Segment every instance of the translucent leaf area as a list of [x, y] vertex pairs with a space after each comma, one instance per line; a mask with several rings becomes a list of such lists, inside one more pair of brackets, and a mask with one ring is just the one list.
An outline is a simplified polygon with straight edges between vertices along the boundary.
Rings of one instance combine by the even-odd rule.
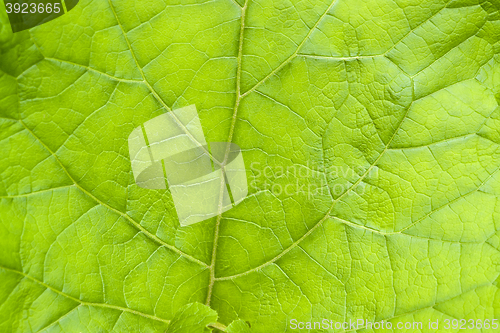
[[[421, 331], [388, 330], [383, 332], [437, 332], [427, 327], [428, 320], [477, 319], [500, 319], [500, 0], [161, 0], [81, 0], [71, 11], [48, 23], [13, 34], [0, 0], [0, 332], [131, 332], [242, 332], [268, 333], [291, 332], [338, 332], [344, 330], [292, 329], [289, 321], [357, 320], [425, 323]], [[231, 142], [242, 148], [249, 193], [236, 207], [196, 224], [181, 226], [170, 190], [138, 187], [132, 170], [128, 139], [133, 130], [155, 117], [195, 104], [206, 142]], [[358, 333], [379, 331], [359, 328]]]

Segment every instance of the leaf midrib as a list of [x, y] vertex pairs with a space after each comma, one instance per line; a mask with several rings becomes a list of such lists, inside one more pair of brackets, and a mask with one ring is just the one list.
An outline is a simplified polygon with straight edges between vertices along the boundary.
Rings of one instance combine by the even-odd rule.
[[[238, 59], [236, 85], [236, 95], [232, 119], [227, 142], [228, 142], [222, 167], [223, 168], [227, 160], [231, 143], [232, 143], [237, 116], [241, 100], [257, 89], [260, 85], [266, 81], [290, 62], [297, 54], [313, 32], [318, 26], [337, 1], [338, 0], [333, 0], [311, 29], [309, 31], [293, 53], [288, 58], [250, 89], [241, 95], [241, 75], [242, 69], [243, 47], [245, 27], [246, 14], [248, 6], [250, 0], [245, 0], [245, 4], [241, 9], [241, 17], [240, 32], [238, 52]], [[214, 233], [214, 237], [210, 270], [210, 279], [207, 294], [206, 304], [210, 305], [213, 287], [216, 281], [215, 272], [220, 223], [222, 218], [222, 213], [217, 216]], [[222, 183], [221, 185], [221, 192], [222, 190]]]

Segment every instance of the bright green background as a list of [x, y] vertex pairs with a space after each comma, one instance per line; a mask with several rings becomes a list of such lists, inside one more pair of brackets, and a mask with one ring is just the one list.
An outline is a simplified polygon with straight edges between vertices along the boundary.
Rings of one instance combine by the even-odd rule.
[[[339, 321], [362, 318], [369, 320], [422, 321], [457, 318], [500, 319], [500, 73], [500, 0], [341, 0], [331, 1], [267, 0], [156, 1], [84, 0], [64, 17], [13, 36], [1, 9], [0, 54], [0, 332], [150, 332], [165, 330], [179, 308], [191, 302], [209, 303], [225, 326], [237, 318], [250, 322], [254, 332], [286, 332], [289, 319], [303, 321], [327, 319]], [[140, 189], [133, 182], [126, 138], [134, 128], [165, 111], [196, 103], [207, 141], [232, 141], [241, 146], [252, 188], [247, 199], [221, 217], [180, 229], [171, 196], [166, 191]], [[322, 171], [319, 176], [281, 175], [280, 168], [299, 167]], [[277, 189], [293, 183], [305, 190], [286, 195]], [[267, 165], [276, 172], [257, 176]]]

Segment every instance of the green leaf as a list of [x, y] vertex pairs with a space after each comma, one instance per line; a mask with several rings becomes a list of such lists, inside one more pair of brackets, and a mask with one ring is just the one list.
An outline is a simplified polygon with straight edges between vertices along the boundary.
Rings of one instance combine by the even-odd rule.
[[227, 327], [217, 322], [218, 316], [217, 312], [205, 305], [198, 303], [191, 303], [181, 308], [174, 316], [168, 327], [166, 333], [190, 333], [211, 332], [214, 328], [224, 332], [233, 333], [243, 333], [250, 332], [249, 327], [243, 320], [235, 320]]
[[207, 306], [199, 303], [191, 303], [181, 309], [176, 313], [167, 330], [167, 333], [189, 333], [212, 332], [207, 326], [212, 323], [217, 323], [218, 316], [216, 312]]
[[247, 323], [242, 320], [235, 320], [237, 321], [233, 321], [227, 328], [227, 332], [230, 333], [249, 333], [251, 332], [250, 328]]
[[[500, 2], [496, 0], [176, 0], [156, 1], [124, 0], [81, 0], [71, 11], [50, 22], [13, 35], [4, 10], [0, 12], [0, 332], [164, 332], [172, 323], [202, 323], [216, 311], [221, 329], [238, 319], [250, 323], [252, 332], [292, 332], [292, 322], [348, 321], [423, 322], [422, 332], [433, 332], [427, 321], [462, 319], [500, 319]], [[139, 188], [133, 178], [127, 140], [133, 129], [166, 112], [195, 104], [207, 142], [232, 142], [241, 147], [250, 191], [245, 200], [220, 216], [181, 228], [170, 191]], [[179, 309], [198, 309], [198, 315], [177, 320]], [[226, 329], [246, 331], [243, 323], [237, 322]]]

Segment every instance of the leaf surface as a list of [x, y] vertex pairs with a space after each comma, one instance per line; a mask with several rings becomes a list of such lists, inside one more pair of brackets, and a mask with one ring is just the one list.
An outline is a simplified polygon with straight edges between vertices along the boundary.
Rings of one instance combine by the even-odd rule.
[[[228, 332], [247, 330], [245, 322], [250, 323], [252, 332], [289, 332], [292, 318], [302, 322], [323, 320], [420, 321], [454, 319], [500, 319], [500, 105], [500, 2], [496, 0], [338, 0], [330, 1], [262, 0], [164, 1], [84, 0], [62, 17], [27, 31], [11, 34], [5, 12], [0, 10], [0, 284], [0, 332], [164, 332], [180, 309], [194, 302], [209, 305]], [[190, 227], [180, 227], [169, 191], [141, 189], [134, 183], [126, 139], [134, 128], [163, 113], [192, 104], [196, 104], [207, 142], [233, 142], [242, 148], [250, 186], [248, 197], [231, 211]], [[204, 323], [205, 307], [193, 323]]]

